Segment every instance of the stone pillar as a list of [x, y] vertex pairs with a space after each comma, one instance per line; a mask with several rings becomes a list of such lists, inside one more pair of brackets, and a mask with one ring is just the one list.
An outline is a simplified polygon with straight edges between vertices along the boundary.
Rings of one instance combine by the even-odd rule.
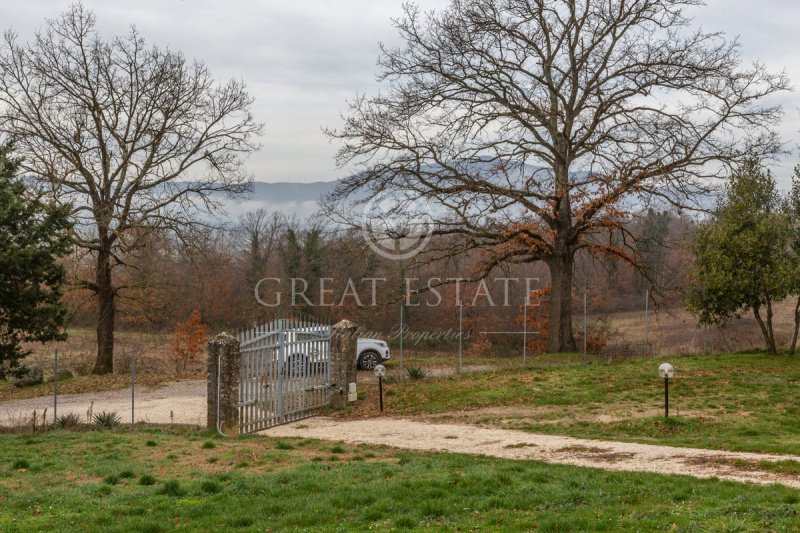
[[[230, 334], [223, 332], [214, 337], [207, 345], [208, 392], [207, 397], [207, 426], [210, 430], [219, 428], [228, 435], [239, 435], [239, 392], [240, 358], [239, 341]], [[217, 412], [221, 422], [218, 427], [217, 418]], [[216, 404], [219, 396], [219, 406]]]
[[348, 402], [348, 392], [351, 386], [355, 387], [356, 379], [357, 336], [358, 326], [347, 320], [343, 320], [333, 326], [331, 332], [331, 348], [330, 357], [332, 386], [331, 405], [334, 409], [345, 409]]

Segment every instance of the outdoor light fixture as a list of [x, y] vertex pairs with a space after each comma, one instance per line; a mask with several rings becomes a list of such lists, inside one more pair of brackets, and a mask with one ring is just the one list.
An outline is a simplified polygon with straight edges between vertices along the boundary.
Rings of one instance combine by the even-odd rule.
[[667, 363], [662, 363], [658, 369], [659, 376], [664, 379], [665, 388], [664, 391], [665, 396], [664, 400], [665, 414], [665, 418], [668, 418], [669, 414], [669, 381], [674, 375], [674, 368], [671, 364]]
[[382, 378], [386, 375], [386, 370], [385, 366], [379, 364], [375, 366], [373, 370], [375, 375], [378, 377], [379, 385], [380, 411], [383, 412], [384, 405], [383, 401]]

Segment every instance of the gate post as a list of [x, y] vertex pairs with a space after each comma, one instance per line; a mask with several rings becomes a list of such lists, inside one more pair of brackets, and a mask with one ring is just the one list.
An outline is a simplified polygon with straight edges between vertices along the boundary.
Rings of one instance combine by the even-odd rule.
[[346, 408], [348, 401], [348, 393], [351, 387], [355, 388], [356, 380], [357, 334], [358, 326], [354, 323], [347, 320], [343, 320], [331, 327], [331, 339], [330, 356], [332, 389], [331, 400], [331, 406], [338, 410]]
[[[240, 348], [239, 340], [224, 331], [207, 343], [207, 381], [208, 385], [207, 402], [207, 429], [218, 429], [227, 434], [239, 434], [240, 427], [239, 414]], [[219, 424], [217, 417], [219, 412]]]

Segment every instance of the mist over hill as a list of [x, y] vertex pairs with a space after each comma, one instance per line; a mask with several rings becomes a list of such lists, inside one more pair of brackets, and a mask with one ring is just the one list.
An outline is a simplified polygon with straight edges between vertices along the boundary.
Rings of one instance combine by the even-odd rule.
[[[341, 180], [302, 183], [253, 181], [253, 192], [233, 198], [225, 198], [223, 201], [228, 219], [235, 220], [243, 213], [261, 208], [269, 212], [279, 211], [291, 216], [296, 216], [298, 220], [302, 222], [319, 211], [319, 200], [334, 189]], [[627, 199], [625, 203], [627, 208], [634, 211], [650, 208], [667, 210], [675, 208], [662, 198], [652, 198], [648, 201], [641, 197], [632, 197]], [[706, 209], [712, 209], [719, 198], [720, 193], [697, 193], [695, 200], [699, 208]], [[575, 173], [576, 176], [584, 176], [586, 173]], [[665, 196], [671, 196], [665, 191]]]
[[302, 220], [312, 215], [318, 211], [318, 201], [325, 195], [333, 190], [338, 183], [338, 180], [303, 183], [277, 182], [272, 183], [256, 181], [253, 184], [253, 192], [236, 198], [226, 198], [224, 202], [227, 215], [230, 219], [235, 219], [243, 213], [261, 208], [270, 211], [278, 211], [291, 215], [296, 215], [298, 219]]

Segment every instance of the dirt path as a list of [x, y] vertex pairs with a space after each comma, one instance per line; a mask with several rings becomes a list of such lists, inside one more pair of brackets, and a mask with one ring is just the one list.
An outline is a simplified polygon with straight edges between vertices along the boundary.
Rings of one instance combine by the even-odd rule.
[[800, 476], [767, 471], [756, 467], [759, 461], [800, 461], [799, 456], [731, 452], [573, 438], [454, 424], [435, 424], [406, 419], [388, 417], [349, 421], [319, 417], [273, 428], [261, 433], [270, 436], [303, 437], [357, 443], [380, 444], [413, 450], [442, 451], [481, 455], [520, 460], [537, 460], [546, 462], [621, 471], [636, 471], [666, 474], [682, 474], [702, 478], [715, 477], [734, 481], [764, 484], [779, 483], [800, 489]]
[[[138, 386], [135, 391], [135, 421], [148, 423], [206, 425], [206, 408], [207, 384], [205, 380], [193, 380], [168, 383], [161, 386], [151, 387]], [[67, 395], [58, 395], [58, 416], [72, 412], [85, 420], [90, 409], [95, 414], [105, 411], [115, 411], [125, 423], [130, 422], [131, 412], [131, 388]], [[45, 396], [32, 398], [0, 402], [0, 425], [13, 426], [27, 424], [35, 410], [40, 418], [47, 408], [47, 422], [51, 424], [53, 413], [53, 396]]]

